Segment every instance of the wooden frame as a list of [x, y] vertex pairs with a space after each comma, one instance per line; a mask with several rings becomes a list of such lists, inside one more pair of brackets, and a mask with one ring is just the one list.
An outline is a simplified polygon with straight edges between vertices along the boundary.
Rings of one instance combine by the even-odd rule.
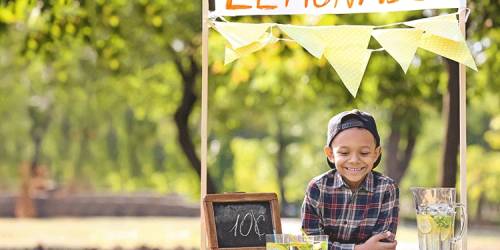
[[276, 233], [279, 234], [282, 232], [281, 225], [280, 212], [278, 199], [276, 193], [227, 193], [223, 194], [209, 194], [204, 197], [204, 210], [203, 219], [205, 223], [208, 241], [208, 249], [240, 250], [265, 250], [265, 247], [251, 247], [229, 248], [219, 248], [214, 215], [213, 203], [236, 202], [259, 202], [266, 201], [270, 202], [271, 211], [273, 220], [272, 223]]
[[[202, 0], [202, 81], [201, 114], [201, 172], [200, 185], [201, 197], [204, 198], [207, 192], [206, 188], [207, 182], [207, 153], [208, 141], [207, 137], [208, 131], [208, 75], [208, 39], [209, 33], [208, 22], [209, 2], [213, 5], [213, 0]], [[464, 64], [460, 64], [459, 69], [459, 124], [460, 128], [459, 141], [460, 187], [460, 202], [464, 204], [466, 211], [468, 210], [467, 197], [467, 165], [466, 116], [466, 72]], [[465, 30], [466, 16], [464, 11], [467, 9], [467, 0], [461, 0], [461, 5], [459, 10], [462, 10], [459, 15], [459, 24], [462, 32], [465, 36]], [[201, 223], [201, 235], [200, 246], [202, 250], [206, 248], [205, 222], [205, 217], [201, 216], [200, 225]], [[467, 250], [468, 218], [466, 213], [464, 232], [461, 244], [463, 250]], [[205, 214], [203, 200], [200, 200], [200, 209], [201, 215]]]

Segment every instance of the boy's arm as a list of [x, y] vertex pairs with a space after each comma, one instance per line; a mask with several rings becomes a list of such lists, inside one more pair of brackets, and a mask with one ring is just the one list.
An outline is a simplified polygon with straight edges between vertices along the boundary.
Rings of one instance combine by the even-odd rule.
[[308, 235], [318, 235], [323, 234], [323, 227], [321, 219], [322, 214], [320, 212], [320, 205], [322, 208], [324, 204], [320, 204], [319, 196], [321, 192], [316, 183], [312, 181], [308, 185], [302, 206], [301, 210], [302, 228], [304, 232]]
[[[325, 234], [321, 217], [320, 207], [324, 206], [320, 200], [320, 190], [315, 183], [311, 182], [308, 186], [301, 210], [302, 226], [303, 231], [308, 235], [316, 235]], [[328, 250], [353, 250], [355, 245], [353, 244], [342, 244], [338, 242], [333, 242], [329, 241], [328, 246], [329, 244]]]
[[388, 184], [388, 187], [383, 195], [380, 213], [372, 234], [374, 235], [382, 232], [389, 231], [396, 235], [398, 222], [399, 206], [399, 188], [394, 183]]

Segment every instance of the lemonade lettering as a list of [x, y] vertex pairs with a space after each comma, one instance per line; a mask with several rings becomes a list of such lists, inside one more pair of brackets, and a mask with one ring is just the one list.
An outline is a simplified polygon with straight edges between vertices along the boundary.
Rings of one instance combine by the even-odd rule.
[[[226, 9], [230, 10], [249, 9], [255, 8], [258, 9], [275, 9], [279, 6], [283, 6], [286, 8], [290, 6], [290, 0], [226, 0]], [[340, 5], [345, 4], [350, 8], [354, 7], [356, 1], [358, 6], [362, 6], [364, 4], [364, 0], [301, 0], [291, 1], [294, 2], [303, 2], [304, 8], [308, 8], [311, 2], [314, 8], [319, 8], [330, 7], [337, 8], [340, 1]], [[398, 2], [400, 0], [371, 0], [374, 1], [378, 1], [378, 4], [393, 4]], [[420, 1], [416, 0], [414, 1]], [[266, 3], [262, 2], [268, 2]]]
[[333, 14], [383, 12], [412, 10], [450, 8], [460, 8], [462, 0], [213, 0], [215, 3], [215, 9], [210, 12], [214, 16], [231, 16], [254, 15], [313, 14]]

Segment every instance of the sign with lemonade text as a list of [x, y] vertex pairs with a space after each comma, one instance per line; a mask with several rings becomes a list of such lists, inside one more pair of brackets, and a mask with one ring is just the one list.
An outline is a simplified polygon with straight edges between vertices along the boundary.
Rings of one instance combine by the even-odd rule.
[[357, 13], [382, 12], [401, 11], [427, 9], [460, 8], [462, 0], [210, 0], [215, 2], [215, 9], [209, 13], [212, 16], [232, 16], [255, 15], [281, 15], [304, 14], [334, 14]]

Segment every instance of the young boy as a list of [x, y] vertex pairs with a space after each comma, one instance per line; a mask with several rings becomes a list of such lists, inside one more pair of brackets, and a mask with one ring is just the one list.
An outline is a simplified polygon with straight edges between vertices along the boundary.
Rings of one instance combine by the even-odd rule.
[[380, 139], [374, 118], [370, 114], [356, 110], [341, 112], [331, 118], [328, 124], [327, 139], [324, 151], [327, 157], [327, 163], [332, 169], [312, 179], [308, 185], [302, 208], [302, 227], [305, 233], [309, 235], [325, 234], [329, 236], [329, 249], [340, 250], [362, 250], [395, 249], [397, 244], [394, 238], [398, 223], [399, 201], [399, 189], [393, 180], [377, 172], [372, 171], [379, 163], [381, 159], [381, 152]]

